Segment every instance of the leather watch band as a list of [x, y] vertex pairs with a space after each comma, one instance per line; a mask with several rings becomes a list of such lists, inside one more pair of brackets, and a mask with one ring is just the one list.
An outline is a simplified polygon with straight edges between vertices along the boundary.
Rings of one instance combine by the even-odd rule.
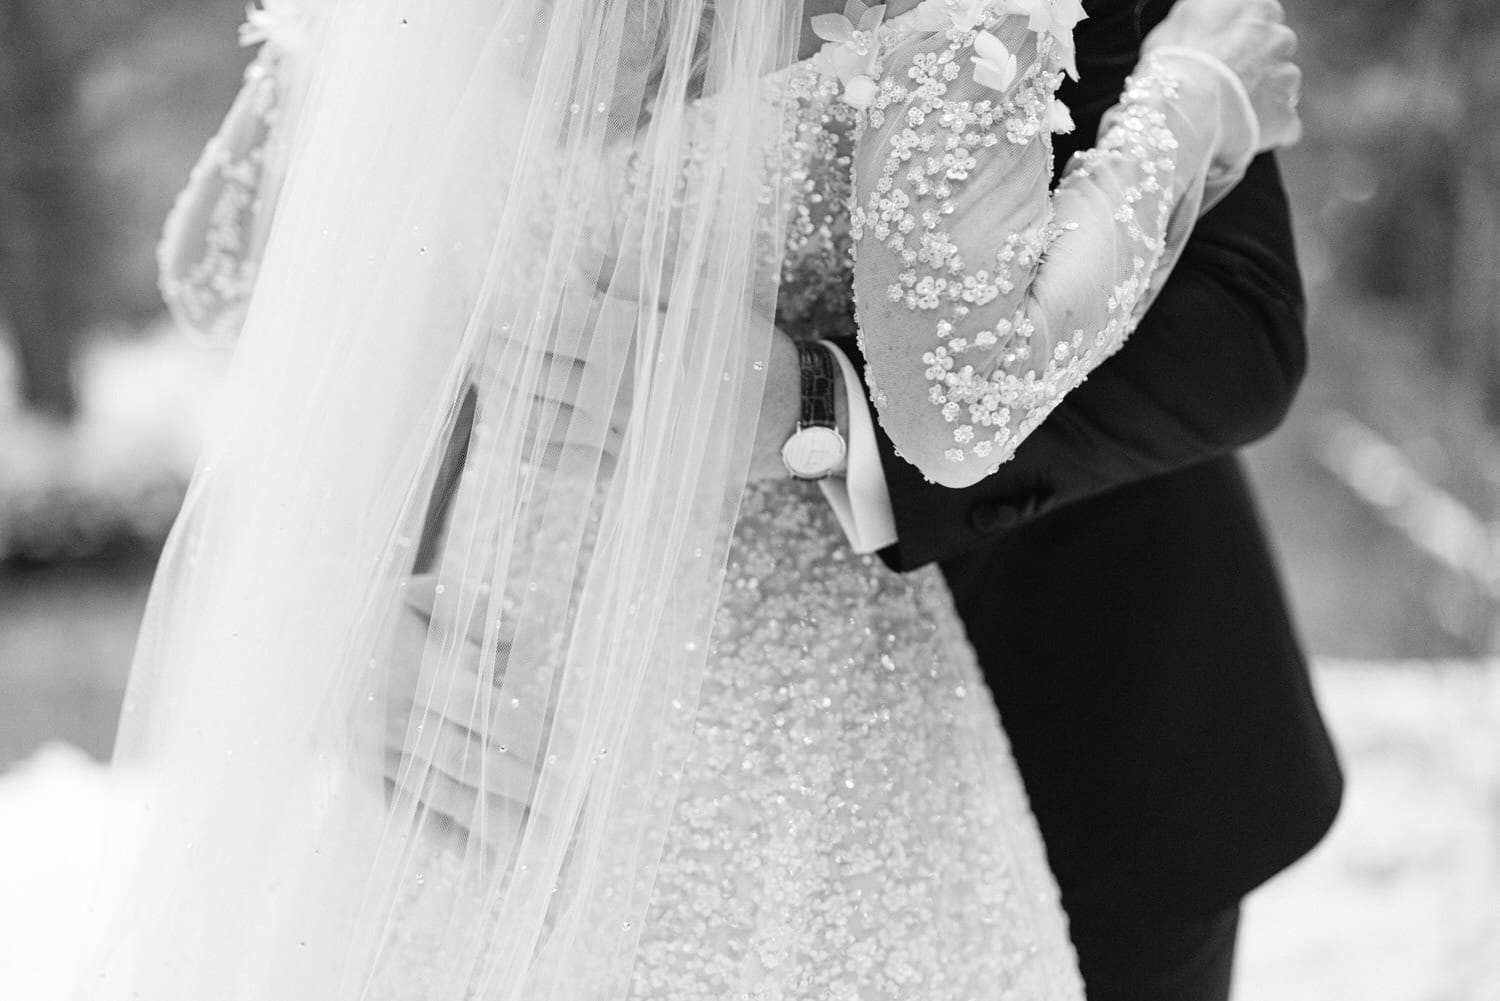
[[835, 362], [828, 348], [819, 341], [797, 340], [796, 345], [799, 358], [801, 393], [799, 427], [823, 426], [837, 428]]
[[836, 414], [836, 360], [828, 346], [818, 341], [796, 341], [800, 374], [800, 408], [797, 429], [782, 446], [781, 457], [790, 475], [798, 479], [814, 481], [829, 477], [847, 457], [847, 446], [837, 427]]

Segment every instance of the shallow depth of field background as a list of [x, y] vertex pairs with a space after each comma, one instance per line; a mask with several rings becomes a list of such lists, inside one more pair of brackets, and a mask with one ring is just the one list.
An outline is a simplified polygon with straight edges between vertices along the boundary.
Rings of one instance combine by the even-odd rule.
[[[1244, 1001], [1351, 998], [1373, 1001], [1500, 1001], [1500, 630], [1500, 28], [1500, 9], [1484, 0], [1423, 0], [1403, 6], [1364, 0], [1288, 1], [1306, 72], [1307, 141], [1283, 157], [1310, 297], [1311, 370], [1290, 420], [1248, 455], [1351, 780], [1347, 807], [1329, 842], [1251, 901], [1237, 996]], [[154, 290], [153, 244], [170, 201], [232, 97], [248, 53], [237, 46], [238, 0], [8, 0], [0, 11], [0, 947], [37, 970], [24, 997], [45, 999], [53, 944], [75, 919], [64, 857], [107, 820], [107, 781], [87, 760], [105, 760], [154, 557], [179, 501], [227, 356], [171, 331]]]

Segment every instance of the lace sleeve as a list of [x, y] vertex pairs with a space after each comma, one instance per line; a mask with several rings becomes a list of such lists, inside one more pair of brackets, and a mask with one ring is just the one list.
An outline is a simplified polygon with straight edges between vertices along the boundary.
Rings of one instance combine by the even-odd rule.
[[306, 86], [309, 43], [317, 22], [310, 0], [263, 0], [263, 7], [252, 9], [240, 33], [242, 43], [262, 47], [244, 73], [241, 88], [225, 119], [200, 156], [166, 220], [158, 255], [160, 293], [181, 328], [209, 338], [232, 338], [240, 331], [282, 182], [293, 123]]
[[[854, 157], [855, 185], [850, 219], [854, 241], [856, 313], [872, 396], [880, 421], [899, 451], [931, 480], [954, 487], [969, 485], [995, 469], [1088, 373], [1124, 342], [1185, 242], [1208, 190], [1220, 192], [1241, 175], [1254, 149], [1254, 119], [1231, 73], [1214, 60], [1181, 51], [1153, 61], [1127, 83], [1122, 101], [1105, 117], [1097, 146], [1074, 159], [1056, 190], [1051, 190], [1052, 132], [1072, 128], [1055, 91], [1072, 65], [1072, 27], [1083, 14], [1072, 0], [1009, 0], [1005, 3], [928, 0], [911, 15], [876, 30], [867, 75], [846, 76], [845, 99], [863, 109]], [[901, 20], [920, 29], [902, 35]]]

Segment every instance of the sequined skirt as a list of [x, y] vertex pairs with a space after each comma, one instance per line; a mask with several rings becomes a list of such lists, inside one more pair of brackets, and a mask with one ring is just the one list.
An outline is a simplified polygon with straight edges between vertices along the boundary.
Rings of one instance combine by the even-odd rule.
[[[736, 529], [694, 734], [634, 968], [631, 998], [647, 1001], [1082, 1001], [1083, 993], [1056, 888], [1005, 737], [941, 575], [935, 568], [898, 576], [874, 557], [854, 555], [816, 485], [782, 483], [749, 488]], [[389, 1001], [418, 1001], [433, 957], [421, 954], [422, 928], [407, 927], [406, 970], [391, 971]]]

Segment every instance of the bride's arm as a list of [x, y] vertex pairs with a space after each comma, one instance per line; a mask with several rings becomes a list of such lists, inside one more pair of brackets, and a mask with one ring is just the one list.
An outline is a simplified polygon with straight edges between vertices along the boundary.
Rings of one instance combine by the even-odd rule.
[[[1052, 130], [1067, 117], [1054, 95], [1070, 57], [1072, 20], [1055, 5], [1027, 0], [965, 29], [963, 24], [898, 43], [881, 57], [882, 67], [855, 154], [855, 284], [857, 316], [873, 401], [883, 426], [900, 452], [929, 478], [949, 486], [971, 485], [1004, 461], [1070, 390], [1125, 341], [1183, 246], [1205, 199], [1233, 184], [1259, 146], [1254, 114], [1234, 75], [1212, 56], [1179, 48], [1158, 48], [1127, 85], [1122, 102], [1106, 116], [1097, 146], [1075, 158], [1055, 192], [1050, 190]], [[961, 3], [927, 0], [949, 16]]]
[[207, 144], [169, 214], [158, 250], [159, 282], [163, 298], [181, 328], [210, 337], [231, 337], [238, 333], [255, 282], [285, 171], [289, 143], [310, 75], [310, 52], [327, 0], [262, 0], [262, 6], [252, 9], [240, 33], [242, 44], [261, 46], [244, 73], [241, 88], [216, 135]]

